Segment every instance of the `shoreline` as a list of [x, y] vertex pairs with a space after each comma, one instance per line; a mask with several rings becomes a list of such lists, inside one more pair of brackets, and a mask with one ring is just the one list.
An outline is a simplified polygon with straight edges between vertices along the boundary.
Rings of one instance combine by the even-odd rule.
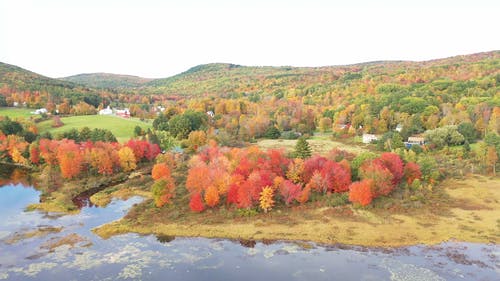
[[170, 236], [218, 238], [225, 239], [267, 241], [266, 240], [311, 242], [329, 245], [336, 244], [377, 247], [396, 247], [422, 244], [431, 245], [453, 240], [467, 242], [500, 243], [500, 203], [500, 182], [496, 179], [481, 177], [475, 177], [459, 181], [451, 179], [445, 181], [437, 187], [443, 189], [443, 196], [437, 199], [432, 198], [430, 203], [419, 209], [408, 211], [396, 211], [373, 208], [354, 208], [350, 205], [337, 207], [305, 208], [299, 207], [281, 212], [280, 210], [265, 214], [260, 213], [248, 218], [221, 218], [221, 210], [210, 210], [200, 214], [189, 214], [185, 220], [168, 220], [165, 215], [175, 211], [173, 207], [161, 209], [148, 209], [148, 201], [133, 208], [126, 217], [93, 229], [94, 233], [105, 239], [115, 235], [127, 233], [150, 234]]

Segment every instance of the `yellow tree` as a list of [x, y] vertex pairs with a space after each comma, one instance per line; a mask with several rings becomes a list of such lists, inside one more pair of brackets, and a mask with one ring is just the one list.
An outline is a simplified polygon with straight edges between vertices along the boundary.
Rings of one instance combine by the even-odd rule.
[[487, 165], [491, 167], [494, 177], [496, 174], [496, 165], [498, 161], [498, 155], [495, 147], [493, 146], [489, 146], [487, 152], [486, 159]]
[[274, 201], [273, 198], [274, 194], [274, 190], [272, 187], [268, 186], [267, 186], [263, 188], [260, 194], [259, 203], [260, 201], [260, 208], [266, 212], [266, 213], [271, 210], [274, 205]]
[[126, 172], [134, 170], [137, 166], [136, 163], [136, 159], [132, 149], [126, 146], [123, 146], [118, 152], [119, 159], [121, 168]]

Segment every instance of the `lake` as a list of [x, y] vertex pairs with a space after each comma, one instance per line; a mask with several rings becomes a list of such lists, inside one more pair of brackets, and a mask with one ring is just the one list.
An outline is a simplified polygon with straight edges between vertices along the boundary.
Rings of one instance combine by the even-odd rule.
[[49, 214], [37, 211], [27, 212], [25, 206], [39, 201], [40, 192], [25, 183], [4, 183], [0, 188], [0, 280], [253, 280], [441, 280], [500, 280], [500, 246], [493, 244], [483, 244], [456, 242], [448, 242], [432, 246], [421, 245], [396, 248], [372, 248], [342, 245], [323, 245], [307, 242], [280, 242], [239, 241], [220, 239], [143, 236], [135, 234], [120, 235], [105, 240], [94, 234], [90, 229], [120, 218], [135, 204], [141, 202], [142, 198], [134, 197], [126, 201], [115, 200], [104, 208], [83, 206], [80, 213], [76, 215]]

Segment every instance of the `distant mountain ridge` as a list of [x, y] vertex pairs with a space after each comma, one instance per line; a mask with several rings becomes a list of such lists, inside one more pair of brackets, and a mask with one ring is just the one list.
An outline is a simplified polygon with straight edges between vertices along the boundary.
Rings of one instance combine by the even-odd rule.
[[225, 95], [256, 94], [264, 93], [282, 96], [285, 88], [288, 92], [292, 89], [312, 94], [330, 92], [337, 86], [355, 79], [363, 79], [363, 77], [380, 77], [385, 75], [393, 78], [387, 79], [398, 82], [396, 75], [412, 72], [413, 77], [420, 76], [420, 71], [439, 72], [443, 77], [429, 74], [427, 81], [439, 79], [454, 79], [458, 77], [446, 69], [460, 68], [464, 77], [471, 68], [464, 66], [480, 63], [492, 69], [488, 72], [500, 72], [500, 51], [494, 51], [463, 55], [426, 61], [376, 61], [346, 65], [314, 67], [270, 66], [245, 66], [227, 63], [214, 63], [195, 66], [179, 74], [170, 77], [157, 79], [142, 78], [137, 76], [105, 73], [92, 73], [80, 74], [57, 79], [46, 77], [13, 65], [0, 63], [0, 87], [5, 86], [19, 90], [43, 90], [67, 93], [76, 92], [80, 94], [95, 93], [105, 90], [111, 90], [115, 92], [169, 95], [190, 95], [195, 96], [209, 94]]
[[127, 75], [106, 73], [86, 73], [84, 74], [79, 74], [67, 77], [59, 78], [59, 80], [67, 81], [93, 88], [117, 89], [122, 88], [134, 88], [143, 86], [146, 83], [154, 79], [140, 77], [131, 75]]

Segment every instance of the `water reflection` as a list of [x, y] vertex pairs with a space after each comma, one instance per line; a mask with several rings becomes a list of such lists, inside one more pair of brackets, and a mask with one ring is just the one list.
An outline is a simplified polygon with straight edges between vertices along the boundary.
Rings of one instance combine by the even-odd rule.
[[498, 245], [449, 242], [434, 246], [420, 246], [396, 248], [371, 248], [341, 245], [321, 245], [305, 242], [288, 243], [277, 241], [230, 240], [129, 234], [117, 236], [104, 240], [95, 235], [90, 229], [122, 217], [132, 205], [140, 202], [141, 198], [135, 197], [126, 201], [114, 200], [106, 208], [92, 207], [83, 207], [79, 215], [51, 216], [38, 212], [24, 212], [25, 206], [38, 201], [39, 191], [19, 185], [9, 185], [0, 188], [0, 279], [15, 280], [33, 279], [40, 280], [196, 280], [361, 280], [497, 280], [500, 250]]

